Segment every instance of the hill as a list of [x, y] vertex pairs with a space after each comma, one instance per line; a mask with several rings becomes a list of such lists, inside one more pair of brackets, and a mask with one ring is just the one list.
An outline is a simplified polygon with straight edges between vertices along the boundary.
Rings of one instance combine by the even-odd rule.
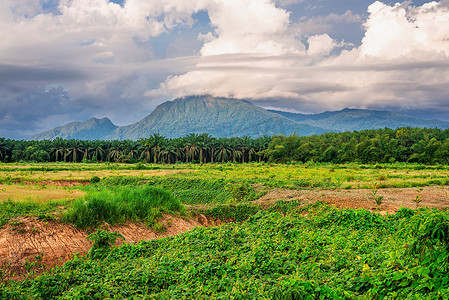
[[300, 124], [310, 125], [320, 127], [327, 131], [357, 131], [371, 129], [389, 128], [393, 129], [401, 127], [438, 128], [445, 129], [449, 128], [449, 122], [437, 120], [427, 120], [415, 117], [384, 111], [353, 109], [347, 108], [339, 111], [330, 112], [330, 111], [317, 114], [306, 114], [292, 113], [280, 111], [270, 110], [270, 112], [276, 113], [295, 121]]
[[215, 137], [234, 137], [249, 136], [255, 138], [266, 135], [270, 136], [279, 134], [288, 135], [295, 133], [299, 136], [306, 136], [331, 132], [355, 131], [371, 129], [406, 127], [449, 128], [449, 122], [437, 120], [427, 120], [405, 115], [384, 111], [356, 109], [344, 109], [340, 111], [328, 112], [310, 115], [271, 110], [266, 110], [247, 101], [243, 100], [205, 96], [188, 96], [165, 102], [157, 106], [155, 110], [143, 119], [127, 126], [118, 127], [106, 118], [100, 120], [94, 118], [84, 122], [72, 122], [43, 133], [32, 136], [32, 140], [54, 139], [58, 137], [65, 139], [93, 140], [97, 139], [108, 140], [135, 140], [148, 137], [155, 133], [171, 138], [181, 137], [191, 133], [207, 133]]
[[72, 122], [62, 126], [57, 127], [53, 129], [36, 135], [31, 138], [31, 140], [52, 140], [56, 138], [69, 139], [89, 140], [102, 139], [109, 133], [118, 128], [108, 118], [104, 118], [100, 119], [93, 118], [89, 120], [84, 122]]
[[154, 133], [158, 133], [168, 138], [172, 138], [184, 136], [190, 133], [208, 133], [215, 137], [231, 137], [244, 136], [259, 137], [265, 135], [285, 134], [289, 135], [295, 132], [300, 136], [324, 133], [326, 131], [316, 126], [305, 124], [298, 124], [294, 121], [278, 114], [272, 113], [247, 101], [227, 98], [216, 98], [208, 96], [192, 96], [175, 99], [161, 104], [149, 115], [139, 122], [126, 126], [118, 128], [105, 137], [109, 139], [130, 139], [135, 140], [143, 137], [147, 137]]

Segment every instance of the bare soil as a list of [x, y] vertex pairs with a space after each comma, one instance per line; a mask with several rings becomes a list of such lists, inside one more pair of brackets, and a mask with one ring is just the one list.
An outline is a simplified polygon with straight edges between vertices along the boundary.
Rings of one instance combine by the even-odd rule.
[[[372, 192], [370, 189], [332, 190], [299, 190], [273, 189], [254, 203], [267, 204], [281, 200], [290, 200], [297, 199], [309, 203], [313, 203], [317, 201], [322, 201], [333, 205], [338, 208], [350, 208], [352, 209], [363, 208], [370, 211], [377, 211], [376, 204], [371, 196]], [[402, 207], [416, 209], [416, 205], [412, 200], [416, 199], [418, 193], [416, 188], [387, 188], [385, 189], [378, 189], [377, 196], [383, 196], [382, 203], [379, 208], [379, 212], [383, 214], [387, 213], [392, 214]], [[444, 186], [430, 186], [424, 187], [421, 193], [421, 202], [418, 207], [426, 207], [444, 209], [449, 209], [449, 187]]]
[[[72, 259], [75, 253], [83, 255], [90, 249], [91, 243], [86, 238], [91, 232], [80, 230], [68, 224], [64, 224], [57, 221], [50, 221], [46, 222], [39, 220], [34, 217], [21, 217], [10, 221], [6, 226], [0, 229], [0, 267], [5, 273], [7, 279], [18, 280], [25, 278], [32, 270], [36, 274], [41, 273], [43, 270], [62, 265], [66, 261]], [[105, 229], [122, 234], [125, 238], [125, 242], [130, 243], [134, 243], [144, 240], [150, 240], [179, 234], [190, 230], [197, 226], [207, 226], [211, 225], [205, 216], [199, 216], [195, 219], [187, 220], [177, 217], [167, 215], [160, 221], [167, 229], [163, 232], [156, 232], [142, 224], [127, 223], [122, 225], [112, 226], [108, 224], [102, 225]], [[28, 271], [26, 267], [31, 263], [37, 263]], [[35, 257], [43, 253], [42, 257], [39, 262]]]

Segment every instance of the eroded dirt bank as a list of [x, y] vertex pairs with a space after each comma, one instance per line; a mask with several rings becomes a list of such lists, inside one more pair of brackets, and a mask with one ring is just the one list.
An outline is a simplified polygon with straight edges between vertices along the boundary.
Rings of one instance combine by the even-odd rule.
[[[75, 253], [85, 254], [90, 248], [91, 244], [86, 238], [91, 232], [80, 230], [68, 224], [61, 223], [57, 221], [41, 221], [34, 217], [21, 217], [12, 220], [0, 230], [0, 267], [4, 272], [3, 277], [11, 279], [22, 279], [29, 271], [41, 272], [44, 268], [48, 269], [62, 264], [73, 257]], [[188, 231], [197, 226], [209, 226], [208, 219], [203, 216], [188, 220], [168, 215], [160, 222], [165, 225], [166, 231], [157, 233], [143, 224], [128, 223], [123, 225], [111, 226], [104, 224], [104, 228], [110, 231], [118, 232], [124, 236], [127, 243], [135, 243], [142, 240], [150, 240], [163, 237], [175, 235]], [[43, 253], [42, 258], [36, 257]]]

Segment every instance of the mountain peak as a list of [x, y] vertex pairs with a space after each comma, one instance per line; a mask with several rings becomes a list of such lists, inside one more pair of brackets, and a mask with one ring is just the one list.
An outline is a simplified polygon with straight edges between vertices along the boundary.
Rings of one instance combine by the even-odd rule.
[[107, 117], [101, 119], [93, 118], [83, 122], [71, 122], [65, 125], [57, 127], [53, 129], [36, 135], [30, 138], [32, 140], [52, 140], [57, 138], [70, 139], [91, 140], [98, 139], [102, 139], [108, 134], [117, 128]]
[[139, 122], [119, 128], [106, 137], [110, 139], [138, 139], [142, 137], [147, 137], [156, 132], [170, 138], [184, 136], [190, 133], [208, 133], [216, 137], [223, 137], [248, 136], [256, 137], [267, 135], [284, 134], [288, 135], [299, 129], [304, 135], [325, 132], [319, 128], [313, 128], [313, 126], [298, 126], [295, 121], [269, 112], [247, 101], [230, 98], [214, 97], [207, 95], [201, 96], [188, 96], [175, 99], [161, 104], [149, 115]]
[[268, 111], [255, 105], [248, 101], [231, 98], [215, 97], [208, 95], [200, 96], [186, 96], [162, 103], [150, 114], [143, 119], [131, 125], [120, 127], [115, 126], [108, 118], [97, 119], [93, 118], [84, 122], [73, 122], [34, 136], [35, 140], [60, 138], [69, 139], [116, 139], [120, 140], [127, 139], [135, 140], [148, 137], [154, 133], [158, 133], [168, 138], [174, 138], [184, 136], [191, 133], [201, 134], [206, 133], [216, 137], [231, 137], [244, 136], [259, 137], [265, 135], [289, 135], [294, 133], [300, 136], [318, 134], [334, 131], [349, 131], [369, 129], [408, 127], [428, 127], [449, 128], [449, 123], [436, 120], [425, 120], [405, 115], [396, 114], [391, 112], [348, 108], [338, 111], [330, 111], [317, 114], [306, 115], [277, 111]]

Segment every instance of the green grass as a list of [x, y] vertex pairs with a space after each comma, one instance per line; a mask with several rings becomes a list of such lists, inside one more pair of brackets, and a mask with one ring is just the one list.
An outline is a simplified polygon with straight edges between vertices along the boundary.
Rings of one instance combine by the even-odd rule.
[[[444, 228], [448, 217], [447, 213], [422, 209], [418, 212], [404, 209], [394, 216], [384, 216], [361, 210], [338, 210], [322, 203], [302, 207], [298, 204], [280, 203], [275, 210], [258, 211], [241, 223], [233, 223], [213, 228], [198, 228], [178, 236], [134, 244], [125, 244], [117, 248], [104, 249], [100, 258], [92, 259], [78, 257], [52, 272], [30, 280], [0, 285], [0, 298], [67, 299], [106, 299], [110, 298], [157, 299], [336, 299], [447, 299], [449, 278], [449, 255], [447, 248], [449, 243], [444, 236], [431, 236], [435, 228]], [[426, 241], [428, 247], [419, 247], [420, 241]]]
[[149, 226], [153, 226], [163, 213], [184, 213], [185, 210], [181, 203], [177, 200], [168, 192], [160, 188], [142, 185], [143, 186], [118, 186], [114, 188], [106, 189], [95, 191], [91, 191], [85, 196], [75, 200], [63, 215], [63, 220], [71, 223], [80, 228], [94, 228], [105, 222], [111, 225], [128, 221], [140, 221], [144, 222]]
[[[384, 187], [408, 187], [449, 184], [449, 166], [435, 165], [430, 166], [419, 164], [396, 163], [392, 164], [375, 164], [369, 165], [352, 163], [339, 165], [327, 163], [310, 163], [271, 164], [263, 163], [235, 164], [231, 163], [221, 164], [183, 164], [167, 165], [145, 164], [113, 164], [109, 163], [87, 164], [59, 163], [25, 164], [0, 164], [0, 182], [9, 183], [16, 181], [71, 180], [82, 181], [89, 181], [94, 175], [102, 179], [117, 176], [129, 176], [148, 180], [157, 176], [167, 178], [171, 177], [204, 181], [209, 185], [213, 185], [215, 180], [223, 180], [227, 183], [238, 183], [259, 184], [269, 188], [305, 189], [312, 188], [335, 189], [351, 187], [352, 188], [369, 188], [372, 182], [381, 181]], [[213, 203], [228, 199], [225, 195], [202, 195], [199, 191], [191, 196], [203, 198], [199, 203]], [[183, 202], [188, 203], [189, 194], [181, 197]]]
[[17, 217], [26, 216], [36, 216], [41, 219], [54, 219], [55, 217], [52, 213], [56, 211], [59, 207], [63, 206], [67, 206], [68, 202], [63, 200], [55, 201], [49, 201], [45, 203], [38, 202], [34, 201], [19, 201], [7, 200], [0, 203], [0, 228], [7, 224], [10, 220]]

